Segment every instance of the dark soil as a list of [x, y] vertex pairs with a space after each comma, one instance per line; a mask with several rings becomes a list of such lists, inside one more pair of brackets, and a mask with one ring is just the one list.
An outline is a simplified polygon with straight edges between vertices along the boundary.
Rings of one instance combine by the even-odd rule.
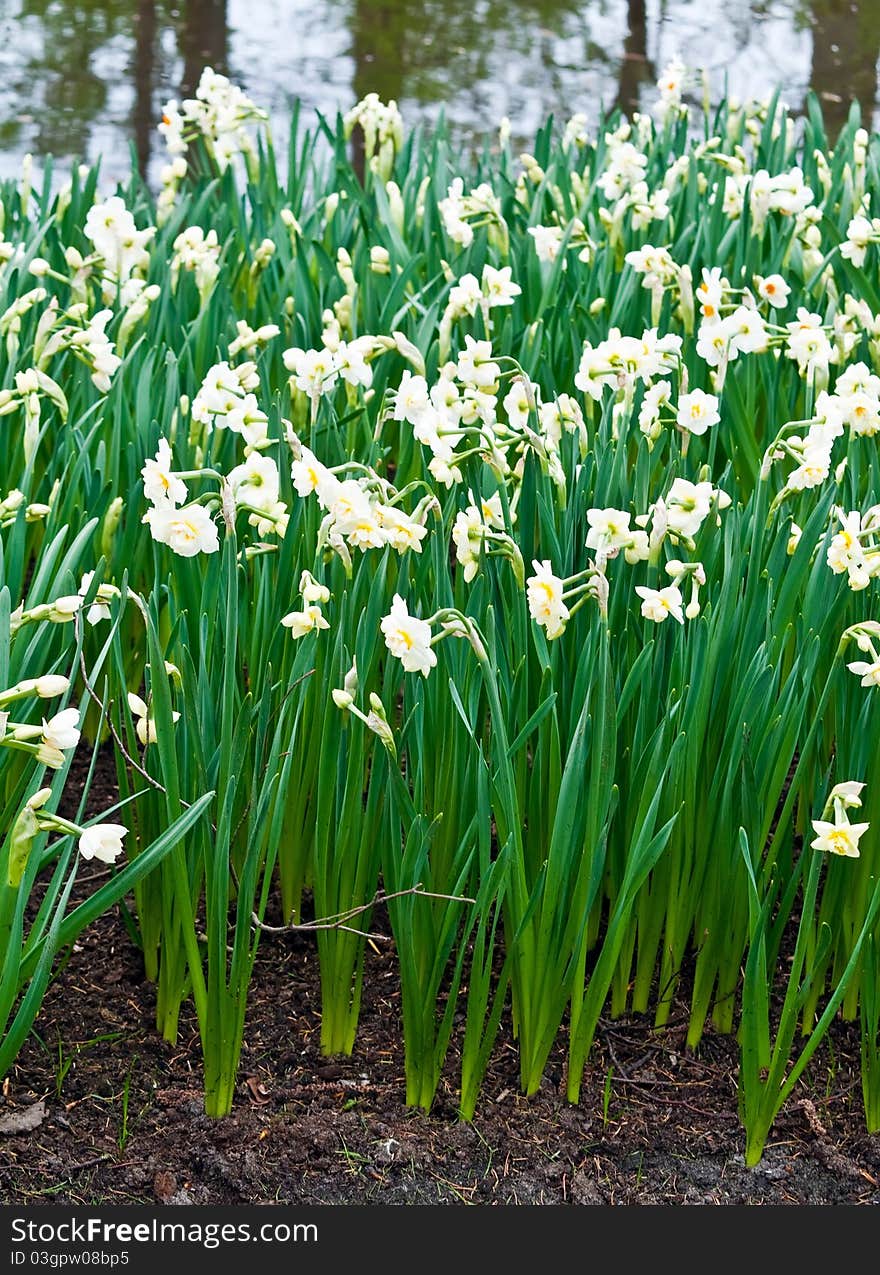
[[839, 1023], [778, 1121], [761, 1166], [746, 1170], [737, 1109], [735, 1040], [708, 1033], [696, 1054], [685, 1050], [685, 1008], [661, 1035], [647, 1018], [633, 1016], [602, 1022], [578, 1108], [564, 1101], [564, 1052], [552, 1056], [542, 1091], [528, 1100], [519, 1094], [516, 1051], [505, 1035], [492, 1060], [475, 1121], [470, 1126], [457, 1120], [453, 1067], [430, 1116], [405, 1108], [395, 956], [388, 947], [369, 948], [360, 1031], [352, 1058], [322, 1058], [319, 1047], [320, 1001], [316, 955], [310, 938], [300, 935], [263, 939], [255, 972], [235, 1107], [229, 1119], [213, 1122], [201, 1113], [199, 1040], [190, 1008], [184, 1011], [179, 1045], [170, 1047], [153, 1032], [154, 995], [118, 912], [104, 917], [84, 935], [50, 990], [33, 1034], [3, 1087], [0, 1119], [43, 1098], [47, 1115], [32, 1132], [0, 1136], [0, 1201], [9, 1204], [227, 1204], [262, 1203], [639, 1204], [880, 1203], [880, 1136], [866, 1135], [861, 1106], [857, 1029]]

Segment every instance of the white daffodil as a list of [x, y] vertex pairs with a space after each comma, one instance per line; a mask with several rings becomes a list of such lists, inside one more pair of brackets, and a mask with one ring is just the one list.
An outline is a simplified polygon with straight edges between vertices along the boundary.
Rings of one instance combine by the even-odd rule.
[[829, 567], [836, 574], [848, 573], [850, 586], [854, 591], [866, 588], [870, 579], [870, 570], [860, 538], [862, 531], [862, 517], [858, 510], [845, 513], [843, 509], [837, 509], [836, 513], [841, 525], [840, 531], [834, 535], [828, 548], [826, 559]]
[[812, 848], [828, 853], [853, 858], [859, 857], [859, 840], [869, 828], [869, 823], [851, 824], [847, 821], [835, 822], [820, 820], [812, 820], [812, 826], [817, 835], [811, 843]]
[[512, 305], [516, 297], [521, 294], [521, 287], [511, 279], [512, 271], [510, 266], [496, 269], [486, 263], [483, 268], [481, 281], [483, 293], [490, 308]]
[[756, 275], [755, 284], [759, 296], [766, 301], [775, 309], [784, 308], [787, 304], [791, 289], [782, 276], [777, 273], [764, 277]]
[[201, 505], [193, 504], [177, 509], [169, 504], [155, 507], [145, 514], [142, 521], [148, 524], [154, 540], [169, 547], [181, 557], [193, 557], [201, 553], [209, 554], [219, 551], [219, 539], [216, 526], [209, 512]]
[[692, 434], [701, 435], [719, 422], [718, 399], [714, 396], [696, 388], [692, 393], [682, 395], [679, 399], [677, 413], [677, 422], [680, 427]]
[[869, 244], [878, 238], [877, 232], [869, 219], [862, 215], [857, 215], [850, 220], [847, 227], [846, 238], [840, 248], [841, 256], [851, 261], [853, 265], [859, 268], [864, 266]]
[[860, 808], [862, 804], [861, 794], [866, 786], [864, 782], [856, 781], [844, 781], [834, 786], [829, 795], [829, 802], [839, 801], [844, 808]]
[[549, 264], [555, 261], [560, 251], [564, 232], [561, 227], [552, 225], [544, 226], [540, 225], [528, 228], [528, 233], [532, 236], [539, 261]]
[[276, 462], [270, 457], [253, 451], [243, 463], [233, 468], [227, 476], [227, 481], [232, 492], [236, 505], [246, 505], [264, 512], [273, 510], [278, 503], [280, 487], [280, 476]]
[[[107, 583], [99, 585], [96, 595], [86, 614], [86, 621], [93, 626], [104, 620], [109, 620], [111, 616], [109, 605], [110, 600], [119, 596], [119, 588]], [[90, 571], [83, 574], [80, 585], [79, 596], [84, 600], [91, 587], [95, 572]]]
[[711, 508], [713, 498], [716, 498], [716, 490], [710, 482], [706, 481], [695, 483], [676, 477], [665, 500], [668, 530], [673, 533], [691, 540], [695, 537]]
[[409, 672], [420, 672], [427, 679], [430, 669], [437, 665], [437, 657], [431, 647], [431, 632], [429, 623], [410, 615], [404, 599], [395, 593], [390, 613], [381, 622], [380, 627], [388, 650], [401, 661], [405, 670]]
[[765, 322], [758, 310], [749, 306], [740, 306], [723, 321], [730, 335], [730, 349], [745, 354], [759, 353], [767, 349], [768, 337]]
[[328, 508], [335, 498], [335, 494], [340, 484], [335, 475], [325, 466], [318, 459], [308, 447], [302, 446], [299, 458], [293, 461], [291, 467], [291, 475], [297, 494], [304, 498], [313, 493], [317, 493], [319, 502], [323, 508]]
[[78, 840], [78, 849], [83, 858], [87, 860], [96, 859], [107, 864], [113, 864], [124, 852], [123, 838], [127, 835], [127, 828], [118, 824], [110, 822], [96, 825], [83, 830]]
[[680, 624], [684, 624], [683, 599], [679, 586], [673, 584], [658, 590], [643, 586], [636, 586], [636, 593], [642, 598], [641, 613], [643, 617], [657, 623], [662, 623], [670, 615]]
[[385, 504], [375, 504], [374, 515], [386, 542], [400, 554], [410, 549], [417, 553], [421, 552], [422, 542], [428, 533], [427, 528], [396, 507]]
[[479, 509], [473, 504], [457, 514], [452, 532], [452, 537], [458, 563], [463, 567], [463, 579], [468, 583], [474, 579], [479, 569], [487, 532], [486, 523]]
[[633, 541], [633, 533], [630, 527], [631, 516], [629, 512], [612, 508], [600, 509], [595, 508], [587, 510], [588, 533], [585, 546], [601, 553], [607, 558], [616, 556], [620, 549], [628, 546]]
[[533, 559], [534, 574], [526, 581], [527, 598], [530, 615], [535, 622], [545, 629], [548, 639], [552, 640], [561, 635], [571, 615], [563, 599], [564, 585], [563, 580], [554, 574], [549, 560], [538, 561]]
[[282, 626], [289, 628], [294, 639], [298, 639], [313, 631], [330, 628], [329, 624], [317, 603], [311, 603], [302, 610], [293, 611], [284, 616], [281, 621]]
[[75, 748], [80, 738], [79, 721], [79, 710], [73, 707], [63, 710], [47, 721], [43, 720], [42, 735], [43, 741], [48, 745], [62, 751], [69, 750]]
[[786, 355], [797, 362], [801, 375], [827, 374], [829, 365], [834, 357], [834, 351], [823, 327], [821, 316], [799, 307], [796, 321], [785, 324], [788, 331]]
[[308, 605], [315, 603], [329, 603], [331, 595], [329, 588], [317, 581], [309, 571], [303, 570], [300, 577], [299, 590], [304, 602]]
[[156, 457], [145, 461], [141, 471], [146, 499], [154, 505], [162, 505], [166, 503], [176, 506], [183, 504], [187, 498], [187, 488], [184, 481], [174, 475], [171, 446], [163, 436], [159, 441]]
[[856, 661], [848, 663], [847, 669], [860, 678], [862, 687], [880, 687], [880, 660], [870, 661]]

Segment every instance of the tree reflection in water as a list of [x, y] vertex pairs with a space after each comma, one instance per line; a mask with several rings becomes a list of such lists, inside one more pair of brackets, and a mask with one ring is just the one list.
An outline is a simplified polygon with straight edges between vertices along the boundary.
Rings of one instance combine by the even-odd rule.
[[[348, 32], [345, 74], [331, 109], [344, 107], [371, 90], [406, 103], [408, 119], [420, 108], [432, 119], [445, 103], [454, 103], [459, 132], [482, 131], [512, 104], [526, 131], [548, 109], [565, 117], [577, 109], [595, 115], [600, 101], [630, 111], [644, 105], [657, 74], [658, 12], [667, 10], [648, 0], [313, 0], [247, 0], [41, 0], [0, 1], [0, 158], [4, 172], [11, 172], [26, 149], [62, 158], [103, 156], [119, 170], [132, 143], [142, 172], [147, 173], [156, 150], [155, 119], [164, 96], [192, 94], [204, 64], [229, 72], [282, 119], [293, 93], [315, 96], [329, 81], [327, 60], [338, 57], [331, 47], [306, 56], [304, 48], [313, 31]], [[793, 87], [807, 83], [820, 96], [832, 136], [846, 120], [850, 97], [859, 101], [864, 121], [870, 121], [876, 109], [880, 22], [877, 0], [785, 0], [773, 10], [789, 14], [791, 37], [805, 22], [812, 30], [812, 57], [788, 86], [787, 101], [798, 103]], [[700, 54], [696, 22], [715, 6], [747, 54], [749, 40], [761, 40], [767, 0], [702, 0], [687, 30], [688, 7], [680, 6], [666, 22], [685, 54], [691, 37], [694, 62]], [[296, 31], [302, 23], [303, 47], [280, 32]], [[753, 84], [756, 94], [772, 86]]]

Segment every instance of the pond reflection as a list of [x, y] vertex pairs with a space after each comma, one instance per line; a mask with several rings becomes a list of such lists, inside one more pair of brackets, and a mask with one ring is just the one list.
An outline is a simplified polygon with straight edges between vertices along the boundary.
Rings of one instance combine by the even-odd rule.
[[398, 100], [408, 122], [444, 114], [463, 139], [493, 129], [505, 114], [517, 139], [527, 141], [549, 111], [566, 117], [579, 110], [594, 118], [601, 104], [631, 110], [648, 105], [659, 68], [676, 53], [692, 67], [708, 66], [716, 96], [728, 88], [739, 96], [761, 95], [778, 81], [789, 104], [797, 110], [810, 86], [820, 95], [832, 132], [845, 121], [851, 97], [860, 102], [864, 120], [876, 118], [880, 20], [878, 0], [517, 0], [193, 0], [176, 4], [158, 0], [0, 0], [0, 174], [16, 172], [23, 153], [100, 159], [111, 180], [125, 173], [133, 145], [141, 171], [154, 174], [158, 161], [154, 121], [165, 97], [191, 94], [204, 64], [229, 73], [270, 110], [281, 136], [293, 96], [331, 115], [371, 90]]

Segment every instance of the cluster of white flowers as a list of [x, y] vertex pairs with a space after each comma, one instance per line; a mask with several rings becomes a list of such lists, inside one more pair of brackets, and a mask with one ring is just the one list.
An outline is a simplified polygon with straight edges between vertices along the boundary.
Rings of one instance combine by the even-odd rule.
[[[718, 267], [702, 270], [701, 281], [696, 290], [696, 301], [701, 317], [697, 338], [696, 352], [712, 371], [717, 389], [723, 387], [727, 366], [741, 355], [761, 353], [769, 348], [769, 334], [766, 322], [756, 305], [752, 295], [747, 292], [743, 303], [730, 305], [731, 286]], [[784, 281], [773, 278], [772, 286], [781, 296], [785, 287]], [[773, 306], [774, 302], [768, 298], [768, 304]]]
[[286, 503], [280, 499], [280, 476], [277, 463], [272, 457], [250, 449], [243, 462], [233, 468], [226, 476], [226, 486], [232, 497], [236, 508], [247, 511], [250, 525], [254, 526], [260, 536], [275, 535], [283, 538], [286, 532], [289, 516]]
[[627, 511], [613, 508], [592, 508], [588, 510], [586, 516], [589, 529], [586, 540], [586, 546], [595, 552], [597, 565], [617, 557], [622, 549], [627, 562], [631, 564], [647, 559], [649, 555], [649, 541], [647, 532], [640, 528], [632, 529], [630, 525], [632, 515]]
[[[493, 354], [491, 342], [465, 335], [464, 347], [456, 361], [443, 364], [433, 386], [423, 374], [405, 372], [395, 393], [389, 415], [412, 426], [414, 438], [433, 453], [427, 467], [437, 482], [449, 487], [464, 480], [461, 465], [471, 455], [479, 455], [501, 481], [521, 477], [525, 448], [532, 448], [556, 483], [564, 487], [566, 479], [557, 453], [562, 430], [581, 433], [584, 426], [582, 411], [570, 396], [564, 395], [550, 404], [541, 403], [540, 388], [516, 370], [506, 393], [500, 398], [502, 371]], [[519, 455], [511, 466], [510, 449]], [[471, 444], [458, 451], [461, 442]]]
[[211, 229], [206, 234], [200, 226], [191, 226], [180, 233], [174, 240], [170, 271], [172, 292], [177, 289], [181, 270], [192, 273], [202, 304], [206, 301], [219, 275], [221, 247], [215, 230]]
[[93, 246], [95, 255], [100, 259], [104, 301], [109, 305], [118, 298], [121, 305], [129, 306], [145, 287], [150, 261], [148, 247], [157, 232], [153, 225], [138, 231], [133, 215], [120, 196], [113, 196], [106, 200], [95, 204], [90, 208], [85, 220], [84, 233]]
[[70, 328], [69, 348], [89, 366], [94, 384], [103, 393], [109, 392], [112, 377], [122, 361], [115, 352], [114, 344], [108, 337], [106, 331], [107, 324], [112, 318], [112, 311], [105, 309], [94, 314], [82, 328]]
[[228, 78], [207, 67], [203, 70], [194, 98], [179, 103], [172, 99], [164, 106], [159, 130], [164, 138], [169, 155], [180, 156], [185, 154], [190, 143], [197, 137], [203, 140], [222, 172], [237, 154], [252, 154], [254, 144], [245, 126], [250, 123], [265, 121], [267, 117], [239, 87], [231, 83]]
[[[574, 385], [594, 401], [601, 402], [606, 389], [613, 389], [616, 395], [612, 423], [615, 436], [619, 433], [621, 425], [629, 422], [636, 385], [642, 382], [650, 391], [656, 378], [679, 367], [682, 338], [675, 334], [659, 335], [656, 328], [645, 331], [641, 338], [622, 335], [619, 329], [612, 327], [607, 338], [595, 346], [584, 344]], [[649, 398], [649, 412], [652, 406], [657, 410], [668, 397], [671, 387], [664, 380], [662, 391], [658, 390]], [[640, 422], [644, 432], [648, 432], [644, 422]]]
[[242, 436], [248, 446], [259, 447], [267, 437], [268, 417], [261, 409], [253, 392], [260, 382], [255, 363], [247, 361], [233, 367], [225, 360], [209, 369], [191, 405], [191, 417], [194, 422], [208, 427], [226, 428]]
[[679, 58], [674, 58], [665, 66], [656, 86], [659, 95], [653, 111], [661, 124], [678, 117], [687, 108], [683, 108], [682, 99], [687, 80], [687, 68]]
[[786, 355], [797, 362], [800, 375], [815, 379], [827, 380], [830, 364], [838, 361], [838, 352], [832, 344], [825, 329], [821, 315], [809, 312], [803, 307], [798, 307], [796, 320], [786, 324], [788, 332]]
[[[684, 618], [693, 619], [700, 614], [699, 590], [706, 582], [705, 570], [700, 562], [686, 563], [676, 560], [669, 560], [665, 566], [666, 574], [672, 578], [673, 583], [660, 589], [637, 585], [635, 592], [641, 597], [641, 615], [655, 623], [662, 623], [670, 616], [680, 624], [684, 623]], [[681, 585], [689, 577], [691, 582], [691, 594], [689, 602], [685, 608]]]
[[562, 141], [563, 148], [568, 149], [575, 147], [581, 150], [590, 144], [593, 139], [589, 129], [589, 121], [587, 115], [579, 112], [570, 117], [566, 124], [563, 132]]
[[473, 242], [475, 225], [487, 227], [490, 244], [505, 252], [507, 243], [507, 227], [502, 215], [500, 201], [490, 185], [484, 181], [465, 195], [463, 178], [456, 177], [449, 187], [446, 197], [438, 202], [438, 208], [446, 233], [453, 242], [463, 248], [469, 248]]
[[283, 352], [284, 365], [291, 374], [290, 381], [292, 391], [299, 391], [307, 396], [314, 409], [322, 396], [332, 393], [340, 379], [350, 386], [368, 388], [372, 385], [372, 369], [368, 361], [378, 350], [376, 339], [366, 334], [347, 342], [339, 339], [334, 328], [330, 327], [324, 329], [325, 343], [320, 349], [302, 349], [294, 346]]
[[[815, 194], [805, 182], [803, 172], [799, 167], [772, 175], [765, 169], [749, 172], [742, 150], [730, 156], [714, 149], [713, 158], [729, 170], [723, 194], [723, 211], [730, 220], [738, 220], [748, 206], [752, 235], [763, 235], [769, 215], [773, 213], [795, 219], [796, 235], [802, 236], [813, 221]], [[808, 246], [816, 236], [807, 235]]]
[[[594, 551], [596, 571], [604, 575], [607, 563], [622, 554], [629, 565], [648, 560], [657, 562], [664, 540], [691, 548], [702, 525], [714, 507], [716, 511], [731, 504], [728, 496], [707, 481], [695, 484], [683, 479], [675, 479], [665, 498], [652, 505], [648, 513], [635, 518], [635, 527], [631, 526], [632, 516], [629, 511], [613, 508], [593, 508], [587, 511], [588, 532], [586, 546]], [[699, 590], [706, 582], [705, 570], [700, 562], [687, 563], [673, 558], [664, 566], [673, 583], [661, 589], [636, 585], [636, 592], [642, 600], [641, 614], [659, 624], [670, 615], [680, 623], [700, 614]], [[691, 598], [685, 611], [681, 586], [689, 578], [691, 582]]]
[[470, 502], [465, 510], [457, 513], [452, 533], [452, 538], [458, 563], [463, 567], [464, 582], [472, 581], [479, 570], [482, 556], [493, 543], [506, 543], [504, 514], [500, 495], [496, 493], [488, 498], [483, 498], [478, 505], [472, 493], [468, 492]]
[[359, 126], [363, 132], [365, 157], [380, 177], [387, 182], [392, 170], [395, 156], [403, 146], [404, 136], [403, 121], [396, 102], [392, 100], [384, 104], [376, 93], [369, 93], [344, 115], [343, 122], [345, 136], [350, 137], [355, 127]]
[[298, 639], [311, 632], [329, 628], [329, 624], [320, 607], [329, 603], [331, 597], [330, 590], [322, 584], [308, 571], [304, 570], [301, 574], [299, 585], [299, 592], [304, 604], [302, 610], [295, 610], [282, 617], [281, 624], [285, 627], [290, 628], [293, 639]]
[[880, 505], [874, 505], [863, 515], [858, 510], [847, 512], [840, 507], [835, 510], [836, 517], [840, 524], [840, 529], [832, 538], [827, 551], [826, 562], [834, 574], [847, 574], [849, 586], [854, 592], [866, 589], [871, 580], [880, 577]]
[[426, 520], [429, 512], [437, 503], [433, 494], [424, 498], [410, 515], [397, 505], [398, 495], [390, 484], [370, 470], [356, 478], [344, 476], [346, 465], [339, 472], [325, 467], [308, 447], [295, 440], [296, 459], [292, 462], [291, 473], [295, 489], [300, 497], [305, 498], [314, 493], [321, 508], [326, 511], [319, 533], [319, 544], [336, 552], [347, 562], [349, 557], [346, 546], [364, 551], [388, 545], [401, 554], [411, 549], [418, 553], [427, 534]]
[[11, 718], [7, 706], [21, 700], [36, 697], [40, 699], [55, 699], [67, 694], [70, 688], [69, 678], [61, 675], [51, 674], [25, 679], [0, 693], [0, 745], [32, 754], [39, 763], [52, 769], [60, 769], [65, 763], [65, 753], [75, 749], [80, 739], [80, 713], [78, 708], [72, 707], [64, 709], [47, 719], [43, 718], [39, 725], [16, 721]]
[[486, 263], [483, 268], [481, 279], [470, 273], [465, 274], [451, 286], [448, 300], [440, 324], [441, 351], [448, 351], [452, 323], [465, 317], [473, 317], [479, 312], [483, 317], [487, 327], [491, 332], [491, 309], [510, 306], [521, 293], [521, 287], [511, 278], [512, 270], [510, 266], [497, 269]]
[[853, 626], [849, 633], [854, 637], [861, 652], [868, 656], [867, 660], [848, 662], [847, 669], [860, 678], [860, 684], [864, 687], [880, 687], [880, 651], [875, 643], [880, 642], [880, 624], [876, 621], [867, 621]]
[[787, 217], [796, 217], [814, 203], [814, 192], [805, 182], [802, 170], [797, 166], [788, 171], [771, 176], [767, 170], [761, 169], [752, 174], [747, 183], [748, 198], [754, 233], [761, 233], [769, 213], [777, 213]]
[[[45, 371], [54, 357], [67, 350], [88, 367], [92, 381], [100, 392], [107, 393], [121, 360], [105, 329], [114, 316], [110, 309], [103, 309], [90, 316], [88, 302], [73, 302], [62, 316], [54, 297], [42, 313], [32, 349], [36, 365], [33, 369], [23, 369], [15, 373], [15, 390], [0, 390], [0, 416], [13, 410], [10, 404], [16, 393], [25, 400], [25, 410], [39, 419], [39, 405], [33, 397], [44, 394], [54, 402], [66, 420], [67, 400], [60, 386]], [[18, 327], [24, 309], [23, 304], [45, 299], [45, 291], [38, 289], [29, 293], [0, 317], [0, 335], [7, 335], [7, 352], [12, 362], [17, 351]], [[148, 286], [135, 298], [122, 320], [145, 309], [158, 293]], [[10, 354], [10, 344], [13, 340], [16, 348]]]
[[848, 428], [851, 436], [872, 436], [880, 432], [880, 376], [872, 372], [864, 362], [856, 362], [843, 369], [837, 379], [833, 393], [821, 392], [816, 401], [815, 416], [824, 422], [835, 437]]
[[603, 169], [597, 180], [597, 186], [608, 201], [614, 204], [635, 187], [643, 184], [648, 164], [648, 155], [631, 141], [632, 127], [625, 119], [614, 132], [605, 133], [605, 160]]
[[[565, 243], [568, 249], [577, 250], [578, 261], [589, 263], [595, 250], [595, 244], [587, 232], [583, 222], [578, 217], [566, 225], [556, 224], [531, 226], [527, 233], [532, 237], [537, 257], [541, 263], [551, 265], [556, 261]], [[562, 268], [567, 269], [567, 258], [562, 261]]]
[[789, 423], [785, 426], [767, 452], [762, 471], [764, 477], [768, 476], [773, 462], [788, 458], [794, 460], [796, 467], [789, 475], [777, 502], [789, 494], [818, 487], [829, 477], [835, 441], [848, 430], [851, 437], [872, 436], [880, 432], [880, 378], [861, 361], [846, 367], [839, 375], [832, 392], [823, 391], [817, 396], [812, 417], [805, 435], [788, 433], [791, 424], [799, 426], [806, 422]]
[[159, 131], [164, 138], [170, 162], [163, 168], [161, 176], [163, 186], [158, 205], [160, 222], [166, 220], [174, 204], [178, 188], [187, 171], [186, 155], [192, 142], [199, 138], [221, 172], [238, 156], [243, 155], [246, 161], [255, 158], [255, 144], [248, 130], [248, 125], [265, 122], [268, 116], [238, 87], [227, 78], [207, 66], [203, 71], [193, 99], [168, 101], [163, 108]]
[[141, 471], [145, 494], [152, 506], [141, 520], [149, 526], [153, 539], [168, 546], [181, 557], [193, 557], [200, 553], [213, 553], [219, 549], [219, 540], [216, 526], [208, 509], [197, 503], [184, 504], [188, 495], [186, 484], [173, 472], [171, 450], [167, 440], [161, 438], [156, 458], [146, 461]]

